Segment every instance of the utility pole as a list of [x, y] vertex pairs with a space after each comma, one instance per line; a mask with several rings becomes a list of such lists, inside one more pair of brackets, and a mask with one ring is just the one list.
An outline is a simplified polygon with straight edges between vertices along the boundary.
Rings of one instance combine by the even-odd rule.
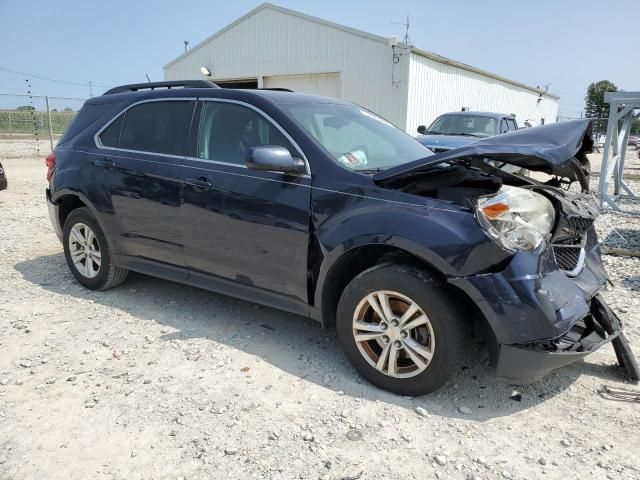
[[88, 86], [89, 84], [89, 96], [91, 97], [93, 96], [92, 85], [92, 81], [89, 81]]
[[46, 110], [47, 114], [48, 121], [48, 125], [50, 144], [51, 152], [53, 152], [54, 148], [53, 141], [52, 122], [50, 108], [49, 103], [49, 99], [48, 95], [45, 95]]
[[184, 49], [185, 53], [187, 52], [188, 48], [189, 42], [188, 40], [184, 40]]

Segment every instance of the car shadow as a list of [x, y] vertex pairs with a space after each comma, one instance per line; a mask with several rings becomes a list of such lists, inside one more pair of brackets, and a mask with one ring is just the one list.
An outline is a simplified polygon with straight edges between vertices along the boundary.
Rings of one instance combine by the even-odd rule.
[[[350, 396], [389, 403], [409, 409], [422, 406], [434, 415], [483, 421], [528, 409], [566, 390], [583, 374], [593, 375], [609, 381], [620, 381], [622, 377], [615, 367], [582, 362], [568, 366], [531, 385], [513, 386], [497, 382], [484, 347], [471, 343], [464, 365], [444, 387], [431, 394], [417, 398], [403, 397], [379, 389], [365, 382], [350, 365], [340, 349], [333, 329], [325, 330], [314, 320], [199, 289], [139, 274], [132, 274], [121, 287], [104, 292], [90, 291], [78, 284], [68, 270], [63, 253], [27, 259], [15, 265], [15, 269], [29, 282], [56, 294], [72, 296], [124, 311], [143, 320], [151, 320], [177, 330], [158, 338], [165, 341], [198, 338], [220, 343], [258, 357], [277, 368], [301, 379]], [[471, 409], [471, 416], [458, 411], [461, 406]]]
[[631, 291], [640, 291], [640, 276], [636, 276], [632, 277], [625, 277], [621, 282], [622, 285], [627, 289]]
[[604, 239], [602, 243], [607, 246], [611, 247], [622, 248], [633, 250], [640, 250], [640, 232], [634, 228], [619, 228], [611, 231]]

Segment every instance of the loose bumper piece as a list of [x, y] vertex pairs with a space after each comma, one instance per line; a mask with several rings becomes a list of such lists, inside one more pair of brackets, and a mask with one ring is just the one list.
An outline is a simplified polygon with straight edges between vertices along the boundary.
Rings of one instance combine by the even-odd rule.
[[590, 314], [574, 324], [572, 328], [562, 336], [552, 340], [516, 345], [501, 345], [498, 358], [496, 376], [502, 381], [518, 384], [531, 383], [543, 377], [555, 369], [567, 365], [583, 358], [611, 341], [615, 350], [619, 364], [626, 372], [628, 378], [633, 381], [638, 381], [640, 374], [636, 360], [623, 333], [620, 320], [606, 304], [599, 294], [592, 298]]

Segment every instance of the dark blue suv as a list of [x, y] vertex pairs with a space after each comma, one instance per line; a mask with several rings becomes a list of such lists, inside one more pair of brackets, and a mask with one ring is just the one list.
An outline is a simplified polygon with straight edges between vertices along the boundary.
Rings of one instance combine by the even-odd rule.
[[[618, 320], [598, 295], [606, 280], [593, 225], [596, 213], [580, 163], [591, 146], [588, 121], [577, 121], [486, 140], [437, 156], [410, 136], [369, 111], [343, 101], [282, 91], [221, 89], [208, 82], [188, 81], [122, 86], [87, 101], [47, 161], [49, 185], [47, 196], [52, 223], [64, 246], [67, 263], [78, 282], [91, 289], [107, 289], [122, 283], [130, 270], [205, 288], [317, 319], [325, 326], [333, 326], [354, 368], [375, 385], [405, 395], [425, 394], [441, 386], [462, 361], [471, 327], [488, 339], [499, 377], [512, 382], [531, 382], [554, 368], [581, 358], [611, 340], [630, 376], [638, 374]], [[552, 174], [547, 184], [508, 173], [487, 162], [486, 158]], [[557, 187], [578, 180], [584, 192], [571, 195]]]

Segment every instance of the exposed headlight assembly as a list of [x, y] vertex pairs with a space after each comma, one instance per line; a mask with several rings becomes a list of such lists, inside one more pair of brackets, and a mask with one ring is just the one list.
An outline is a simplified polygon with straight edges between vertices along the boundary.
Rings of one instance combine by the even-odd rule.
[[534, 251], [544, 244], [545, 240], [552, 230], [555, 223], [555, 210], [551, 202], [544, 196], [527, 189], [508, 186], [502, 186], [496, 194], [480, 197], [477, 204], [477, 219], [482, 227], [505, 248], [511, 251], [521, 250]]

